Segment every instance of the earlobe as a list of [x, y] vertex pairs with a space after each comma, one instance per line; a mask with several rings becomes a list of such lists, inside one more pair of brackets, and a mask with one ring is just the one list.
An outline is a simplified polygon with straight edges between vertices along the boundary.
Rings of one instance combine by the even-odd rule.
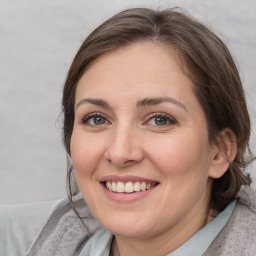
[[217, 179], [224, 175], [225, 172], [227, 171], [230, 164], [234, 159], [237, 153], [237, 147], [236, 136], [232, 130], [228, 128], [224, 128], [219, 134], [217, 140], [217, 144], [213, 145], [212, 152], [212, 161], [211, 166], [209, 170], [209, 177]]

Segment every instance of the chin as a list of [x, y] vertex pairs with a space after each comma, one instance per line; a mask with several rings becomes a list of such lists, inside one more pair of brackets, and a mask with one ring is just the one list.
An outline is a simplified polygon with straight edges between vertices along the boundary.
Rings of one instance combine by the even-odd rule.
[[147, 234], [148, 236], [148, 234], [147, 230], [138, 228], [137, 227], [135, 228], [126, 227], [118, 228], [109, 227], [108, 231], [116, 236], [122, 237], [133, 238], [139, 238], [143, 237]]
[[142, 237], [149, 234], [150, 230], [151, 229], [150, 224], [152, 225], [152, 221], [146, 223], [145, 218], [144, 218], [142, 223], [141, 219], [141, 217], [139, 222], [137, 219], [131, 219], [125, 218], [121, 219], [118, 221], [115, 220], [115, 218], [111, 218], [113, 219], [108, 222], [102, 223], [105, 228], [111, 233], [117, 236], [128, 237], [135, 238]]

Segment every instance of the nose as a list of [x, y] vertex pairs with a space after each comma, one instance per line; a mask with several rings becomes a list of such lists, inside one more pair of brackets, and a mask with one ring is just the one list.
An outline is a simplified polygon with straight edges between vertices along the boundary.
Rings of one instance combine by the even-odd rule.
[[144, 153], [142, 147], [140, 143], [139, 134], [132, 130], [132, 128], [127, 127], [125, 128], [119, 127], [112, 133], [109, 139], [109, 143], [104, 155], [106, 160], [118, 168], [121, 168], [129, 166], [138, 163], [142, 161], [144, 157]]

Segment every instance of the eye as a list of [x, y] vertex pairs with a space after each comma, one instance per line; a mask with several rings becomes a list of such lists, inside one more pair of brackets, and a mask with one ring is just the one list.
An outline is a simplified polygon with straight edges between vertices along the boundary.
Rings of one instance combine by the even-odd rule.
[[164, 114], [151, 114], [147, 122], [147, 124], [157, 126], [165, 126], [172, 125], [177, 123], [176, 120], [168, 115]]
[[82, 124], [93, 126], [100, 126], [108, 123], [108, 122], [107, 118], [100, 114], [94, 113], [92, 114], [90, 114], [86, 116], [82, 119]]

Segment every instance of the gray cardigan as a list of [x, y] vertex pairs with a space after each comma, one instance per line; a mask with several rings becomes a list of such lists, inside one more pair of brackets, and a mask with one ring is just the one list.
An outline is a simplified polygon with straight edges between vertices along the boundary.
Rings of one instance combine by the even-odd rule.
[[[80, 215], [84, 217], [82, 220], [78, 218], [72, 209], [68, 200], [67, 199], [61, 202], [56, 208], [26, 256], [78, 256], [84, 245], [89, 239], [91, 234], [102, 228], [99, 223], [95, 220], [85, 203], [81, 197], [76, 199], [76, 206]], [[237, 203], [230, 219], [203, 255], [206, 256], [256, 256], [256, 193], [250, 190], [241, 192]]]

